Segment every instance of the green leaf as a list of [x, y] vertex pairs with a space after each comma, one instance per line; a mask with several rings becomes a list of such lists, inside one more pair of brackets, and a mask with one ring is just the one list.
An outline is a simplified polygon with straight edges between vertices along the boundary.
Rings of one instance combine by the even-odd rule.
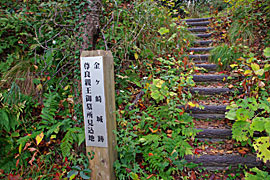
[[256, 75], [262, 76], [264, 73], [264, 69], [260, 69], [254, 72]]
[[256, 139], [253, 145], [255, 150], [256, 150], [257, 157], [261, 159], [265, 164], [268, 161], [270, 161], [270, 137], [261, 137], [257, 139]]
[[133, 180], [139, 180], [139, 178], [137, 174], [132, 172], [131, 171], [131, 176]]
[[85, 133], [86, 132], [82, 131], [78, 134], [79, 143], [78, 141], [78, 146], [80, 146], [83, 141], [84, 143], [85, 137]]
[[90, 179], [91, 177], [87, 175], [86, 175], [84, 171], [81, 171], [80, 173], [80, 177], [84, 179]]
[[78, 171], [74, 170], [73, 170], [69, 172], [67, 176], [70, 180], [74, 179], [75, 177], [78, 173]]
[[10, 131], [10, 126], [8, 113], [3, 109], [0, 109], [0, 123], [3, 127], [4, 125], [6, 129], [6, 131]]
[[81, 169], [78, 165], [76, 166], [72, 166], [71, 168], [78, 171], [81, 171]]
[[270, 137], [270, 119], [269, 118], [266, 120], [269, 120], [265, 122], [265, 130], [268, 134]]
[[236, 116], [237, 120], [241, 120], [246, 121], [244, 120], [251, 119], [254, 115], [254, 111], [249, 111], [248, 109], [240, 108], [236, 111]]
[[261, 132], [264, 131], [265, 127], [264, 118], [262, 117], [257, 117], [252, 120], [251, 128], [253, 131], [257, 131]]
[[161, 88], [162, 86], [162, 85], [166, 82], [160, 79], [155, 79], [154, 78], [153, 83], [156, 87]]
[[151, 97], [154, 99], [158, 102], [163, 99], [165, 98], [159, 93], [161, 92], [157, 91], [154, 91], [151, 93]]
[[270, 179], [270, 175], [265, 171], [263, 171], [259, 169], [256, 167], [253, 168], [249, 170], [255, 173], [255, 175], [245, 172], [245, 180], [262, 180], [262, 179], [266, 180]]
[[19, 132], [13, 132], [11, 135], [11, 137], [19, 137], [20, 136]]
[[71, 143], [73, 142], [73, 136], [71, 131], [68, 131], [64, 137], [60, 145], [60, 148], [62, 152], [63, 157], [66, 157], [70, 155], [70, 151], [72, 147]]
[[266, 57], [270, 57], [270, 47], [268, 47], [264, 49], [264, 56]]
[[247, 136], [249, 132], [250, 128], [250, 126], [249, 122], [243, 121], [237, 121], [233, 124], [232, 131], [232, 137], [238, 141], [246, 141], [248, 140], [248, 136]]
[[252, 62], [251, 67], [254, 72], [259, 70], [260, 68], [260, 66], [258, 64], [254, 63], [253, 64]]
[[163, 27], [161, 28], [160, 28], [158, 32], [162, 35], [167, 34], [165, 33], [169, 33], [169, 29]]
[[230, 119], [231, 120], [236, 120], [236, 111], [233, 109], [227, 112], [226, 113], [226, 118]]

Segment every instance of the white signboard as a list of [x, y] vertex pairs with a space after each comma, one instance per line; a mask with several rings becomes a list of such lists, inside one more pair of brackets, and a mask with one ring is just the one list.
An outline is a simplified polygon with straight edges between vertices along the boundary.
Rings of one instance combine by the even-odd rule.
[[103, 63], [103, 56], [97, 56], [95, 57], [81, 57], [81, 72], [82, 88], [83, 102], [84, 118], [85, 128], [86, 146], [108, 147], [107, 140], [106, 120], [105, 101], [104, 86]]

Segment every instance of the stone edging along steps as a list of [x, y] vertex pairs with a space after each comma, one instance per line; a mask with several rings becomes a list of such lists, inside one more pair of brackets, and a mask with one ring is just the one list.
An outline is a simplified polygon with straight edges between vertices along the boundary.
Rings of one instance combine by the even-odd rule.
[[[186, 51], [191, 52], [188, 56], [190, 60], [194, 62], [196, 67], [205, 69], [209, 71], [217, 71], [217, 64], [212, 64], [208, 63], [210, 55], [207, 53], [214, 48], [213, 47], [209, 47], [214, 41], [210, 39], [212, 35], [211, 30], [208, 26], [211, 22], [211, 18], [197, 18], [195, 19], [187, 19], [181, 20], [185, 22], [191, 27], [187, 29], [195, 36], [199, 39], [204, 38], [201, 40], [197, 40], [192, 44], [197, 46], [204, 45], [204, 47], [191, 47]], [[257, 160], [255, 155], [249, 154], [243, 156], [239, 153], [229, 154], [221, 154], [212, 155], [206, 154], [187, 156], [184, 158], [189, 162], [191, 162], [199, 164], [199, 166], [208, 170], [222, 170], [227, 169], [230, 167], [238, 167], [239, 165], [243, 165], [247, 167], [251, 167], [260, 166], [264, 164], [262, 162]], [[202, 109], [195, 107], [187, 109], [183, 106], [178, 108], [184, 109], [196, 120], [204, 120], [204, 119], [221, 121], [225, 120], [226, 105], [219, 104], [217, 105], [203, 105], [204, 108]], [[231, 139], [232, 133], [231, 129], [218, 129], [215, 127], [208, 127], [207, 129], [201, 128], [196, 128], [202, 131], [197, 134], [196, 138], [204, 140], [213, 139], [222, 140]], [[199, 94], [200, 96], [209, 95], [229, 95], [236, 90], [223, 87], [215, 88], [200, 87], [186, 88], [193, 94]], [[209, 73], [203, 74], [194, 74], [192, 79], [196, 82], [201, 83], [214, 83], [218, 82], [220, 83], [228, 81], [228, 75], [213, 74]]]

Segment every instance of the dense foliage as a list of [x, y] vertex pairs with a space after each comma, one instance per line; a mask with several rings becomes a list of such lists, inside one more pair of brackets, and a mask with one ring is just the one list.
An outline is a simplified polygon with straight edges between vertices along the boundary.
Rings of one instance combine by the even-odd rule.
[[[89, 179], [88, 161], [84, 153], [84, 136], [82, 112], [78, 87], [79, 79], [79, 52], [76, 48], [81, 40], [77, 32], [80, 27], [80, 13], [86, 2], [74, 1], [64, 1], [60, 2], [18, 1], [14, 3], [7, 1], [1, 1], [1, 78], [1, 104], [0, 109], [1, 125], [1, 176], [31, 178], [47, 179], [67, 177], [71, 179], [76, 178]], [[148, 176], [154, 171], [160, 171], [160, 177], [166, 177], [182, 168], [185, 163], [176, 159], [186, 154], [191, 154], [191, 146], [186, 142], [186, 138], [195, 135], [191, 118], [176, 106], [185, 104], [189, 96], [182, 92], [183, 87], [193, 83], [190, 73], [192, 69], [187, 71], [185, 66], [187, 59], [183, 53], [186, 46], [192, 38], [183, 25], [178, 26], [165, 9], [150, 1], [138, 2], [104, 1], [102, 8], [103, 14], [101, 21], [100, 37], [96, 48], [112, 50], [115, 56], [118, 117], [119, 130], [117, 134], [119, 144], [118, 151], [121, 158], [115, 165], [118, 178], [137, 176]], [[145, 103], [135, 102], [131, 108], [134, 91], [142, 91]], [[176, 76], [185, 70], [186, 74], [180, 77]], [[146, 161], [142, 163], [139, 157], [144, 157]], [[161, 157], [156, 157], [161, 153], [165, 154]], [[155, 146], [148, 145], [155, 142]], [[133, 160], [129, 159], [132, 155]], [[144, 166], [148, 168], [139, 168]]]
[[[152, 177], [155, 179], [165, 178], [166, 179], [173, 179], [173, 175], [177, 175], [188, 164], [180, 158], [187, 154], [192, 154], [192, 148], [186, 140], [190, 137], [194, 137], [196, 132], [193, 128], [192, 118], [186, 113], [177, 107], [187, 104], [192, 95], [182, 92], [185, 86], [195, 85], [190, 74], [192, 73], [193, 69], [187, 69], [187, 56], [184, 51], [192, 37], [183, 24], [177, 26], [177, 19], [172, 19], [166, 9], [159, 7], [159, 5], [150, 1], [144, 1], [142, 2], [135, 2], [121, 8], [115, 7], [113, 3], [108, 9], [112, 10], [106, 20], [106, 29], [104, 29], [104, 36], [108, 37], [106, 42], [108, 46], [115, 54], [116, 68], [116, 87], [117, 91], [116, 102], [118, 109], [117, 116], [118, 130], [117, 134], [119, 159], [115, 163], [115, 170], [119, 179], [125, 179], [130, 178], [134, 179]], [[122, 14], [120, 18], [114, 16]]]
[[80, 28], [79, 20], [80, 8], [84, 5], [76, 1], [64, 1], [60, 2], [42, 1], [18, 1], [14, 2], [8, 1], [1, 1], [1, 45], [0, 49], [1, 57], [0, 69], [1, 73], [0, 126], [1, 148], [0, 157], [1, 176], [7, 175], [9, 178], [22, 176], [24, 179], [38, 177], [42, 179], [60, 178], [66, 176], [68, 172], [72, 172], [70, 168], [81, 168], [81, 178], [89, 178], [85, 173], [89, 173], [87, 159], [84, 153], [83, 147], [84, 135], [82, 115], [82, 110], [78, 100], [80, 99], [80, 95], [78, 91], [79, 73], [79, 51], [76, 51], [75, 46], [80, 40], [76, 35], [76, 29]]
[[[213, 59], [224, 69], [230, 68], [240, 76], [238, 86], [243, 88], [244, 93], [237, 97], [239, 100], [232, 103], [226, 116], [235, 122], [233, 126], [233, 137], [237, 140], [252, 146], [258, 157], [265, 162], [270, 160], [269, 149], [270, 128], [269, 111], [270, 101], [269, 96], [270, 18], [269, 13], [270, 9], [269, 0], [252, 1], [234, 0], [225, 3], [221, 1], [192, 1], [191, 5], [183, 1], [150, 1], [102, 0], [100, 33], [96, 43], [96, 49], [112, 50], [115, 63], [117, 119], [117, 148], [119, 159], [114, 163], [117, 179], [160, 179], [189, 178], [180, 172], [197, 165], [187, 163], [182, 157], [188, 154], [194, 154], [193, 146], [190, 140], [193, 140], [197, 132], [190, 116], [181, 107], [201, 107], [192, 101], [192, 94], [185, 88], [195, 86], [191, 74], [198, 71], [189, 60], [185, 51], [194, 39], [187, 30], [185, 23], [180, 22], [179, 19], [188, 16], [198, 17], [199, 13], [211, 9], [205, 14], [216, 13], [226, 7], [230, 7], [227, 12], [230, 16], [216, 17], [219, 22], [224, 22], [218, 27], [223, 33], [222, 38], [223, 44], [212, 51]], [[1, 41], [0, 50], [1, 59], [0, 68], [0, 178], [17, 179], [90, 179], [89, 163], [85, 153], [83, 121], [81, 104], [79, 63], [81, 36], [78, 32], [83, 25], [82, 10], [88, 2], [75, 0], [63, 1], [48, 1], [32, 0], [16, 1], [2, 0], [0, 12]], [[268, 173], [254, 167], [252, 173], [246, 172], [247, 179], [269, 177]], [[94, 48], [90, 46], [86, 49]]]
[[[212, 60], [218, 64], [219, 64], [222, 69], [232, 70], [232, 75], [239, 77], [235, 87], [242, 89], [242, 94], [234, 98], [235, 99], [228, 108], [229, 110], [225, 116], [229, 119], [235, 121], [232, 128], [233, 138], [239, 141], [243, 144], [247, 143], [254, 148], [254, 151], [259, 159], [266, 163], [270, 161], [270, 153], [269, 149], [270, 145], [270, 136], [269, 131], [270, 127], [269, 110], [270, 101], [269, 96], [270, 78], [269, 74], [270, 67], [269, 63], [270, 51], [270, 33], [269, 29], [270, 25], [270, 19], [269, 15], [270, 11], [269, 0], [255, 1], [251, 0], [235, 1], [227, 1], [230, 6], [227, 12], [229, 12], [229, 16], [224, 18], [223, 13], [218, 20], [224, 24], [217, 29], [223, 32], [221, 41], [225, 42], [220, 46], [216, 47], [212, 52]], [[267, 173], [255, 168], [251, 170], [257, 173], [257, 178], [267, 177]], [[247, 179], [251, 179], [256, 176], [246, 173]]]

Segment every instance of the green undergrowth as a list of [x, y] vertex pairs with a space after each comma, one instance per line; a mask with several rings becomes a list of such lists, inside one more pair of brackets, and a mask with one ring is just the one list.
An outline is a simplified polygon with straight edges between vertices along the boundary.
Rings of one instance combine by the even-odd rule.
[[[238, 81], [234, 86], [242, 89], [242, 94], [236, 95], [234, 99], [228, 107], [229, 110], [226, 114], [226, 118], [235, 121], [232, 128], [233, 138], [243, 144], [247, 144], [251, 146], [258, 159], [265, 163], [269, 163], [270, 157], [270, 139], [269, 128], [270, 123], [269, 114], [269, 93], [269, 77], [269, 72], [270, 68], [269, 61], [270, 54], [269, 39], [269, 24], [270, 20], [269, 15], [269, 0], [255, 1], [243, 1], [233, 0], [228, 2], [230, 7], [227, 11], [228, 15], [225, 17], [217, 17], [217, 20], [223, 24], [216, 29], [223, 32], [220, 40], [225, 44], [218, 46], [211, 52], [212, 56], [212, 61], [218, 64], [222, 69], [231, 70], [234, 74], [238, 76]], [[268, 169], [266, 168], [260, 170], [259, 167], [246, 172], [246, 179], [252, 179], [269, 178]]]
[[[104, 29], [104, 35], [108, 39], [100, 43], [107, 43], [109, 49], [113, 51], [116, 64], [116, 90], [117, 120], [118, 127], [116, 132], [118, 145], [117, 148], [119, 159], [114, 163], [117, 179], [173, 179], [181, 176], [180, 172], [186, 168], [194, 166], [182, 159], [184, 155], [192, 154], [192, 146], [186, 141], [190, 138], [194, 138], [196, 134], [192, 120], [192, 117], [185, 113], [183, 109], [178, 107], [188, 105], [197, 106], [189, 101], [192, 95], [183, 91], [184, 87], [193, 86], [195, 85], [191, 75], [194, 70], [188, 67], [188, 63], [187, 55], [184, 53], [189, 43], [193, 38], [187, 30], [184, 23], [177, 25], [179, 18], [171, 18], [171, 12], [157, 4], [149, 1], [131, 3], [130, 8], [116, 8], [112, 3], [110, 7], [111, 11], [105, 19], [106, 29]], [[121, 18], [110, 21], [112, 14], [122, 14]]]
[[[1, 78], [0, 87], [0, 136], [1, 140], [0, 177], [11, 179], [90, 179], [89, 163], [85, 153], [83, 121], [80, 94], [79, 50], [82, 39], [79, 32], [82, 26], [81, 15], [87, 2], [74, 0], [57, 2], [56, 1], [1, 1], [1, 41], [0, 52], [1, 56], [0, 71]], [[178, 24], [179, 17], [172, 18], [174, 12], [153, 1], [138, 1], [104, 0], [101, 7], [102, 13], [100, 20], [100, 33], [96, 43], [96, 49], [112, 50], [115, 63], [117, 119], [118, 128], [116, 132], [118, 143], [117, 149], [119, 158], [115, 163], [115, 169], [118, 179], [162, 179], [171, 179], [175, 176], [182, 176], [178, 173], [185, 168], [192, 166], [180, 158], [187, 154], [192, 154], [192, 147], [186, 140], [194, 137], [196, 132], [193, 128], [192, 119], [180, 106], [199, 106], [189, 101], [192, 95], [188, 92], [183, 91], [184, 87], [195, 85], [191, 75], [193, 71], [184, 52], [193, 38], [183, 23]], [[89, 45], [88, 50], [94, 48]], [[137, 97], [139, 93], [143, 94]]]
[[63, 1], [59, 2], [51, 1], [1, 1], [0, 17], [1, 25], [1, 40], [0, 53], [1, 57], [0, 68], [0, 140], [1, 147], [0, 156], [0, 178], [9, 179], [75, 179], [89, 179], [88, 160], [84, 152], [84, 134], [82, 112], [81, 105], [78, 103], [81, 96], [78, 91], [79, 85], [79, 58], [80, 52], [74, 48], [81, 42], [78, 33], [78, 29], [83, 25], [78, 23], [80, 20], [79, 15], [85, 2], [73, 1]]
[[[82, 39], [79, 32], [83, 25], [81, 19], [85, 18], [82, 13], [90, 13], [91, 9], [83, 10], [88, 1], [80, 1], [74, 0], [57, 2], [48, 1], [28, 0], [30, 1], [1, 1], [0, 19], [1, 23], [0, 70], [0, 157], [0, 178], [13, 179], [91, 179], [90, 175], [89, 162], [85, 153], [83, 121], [80, 90], [79, 50]], [[195, 166], [182, 159], [184, 155], [193, 154], [193, 149], [188, 140], [193, 139], [197, 132], [192, 121], [192, 117], [185, 112], [184, 107], [201, 107], [192, 101], [192, 94], [184, 89], [195, 86], [191, 73], [196, 71], [185, 52], [190, 43], [194, 40], [184, 23], [179, 22], [181, 15], [186, 14], [197, 16], [185, 4], [169, 1], [165, 3], [148, 0], [143, 1], [103, 0], [101, 8], [100, 30], [95, 49], [111, 50], [114, 56], [115, 68], [116, 90], [117, 144], [118, 159], [114, 164], [117, 179], [167, 179], [188, 178], [188, 174], [182, 173]], [[268, 154], [268, 111], [261, 111], [269, 102], [269, 67], [267, 63], [269, 58], [269, 43], [266, 39], [261, 41], [263, 45], [260, 50], [265, 49], [265, 55], [260, 57], [256, 55], [246, 55], [246, 61], [231, 54], [249, 44], [235, 44], [236, 49], [228, 45], [227, 52], [227, 59], [236, 58], [231, 67], [244, 77], [241, 82], [250, 99], [232, 104], [230, 118], [242, 122], [251, 127], [242, 137], [241, 141], [245, 141], [249, 137], [248, 143], [253, 144], [255, 150], [259, 151], [258, 156], [264, 160], [269, 160], [264, 156]], [[253, 131], [259, 131], [267, 135], [259, 138], [253, 137]], [[213, 10], [222, 6], [218, 3], [210, 2]], [[194, 4], [197, 8], [202, 7], [208, 9], [208, 4]], [[249, 36], [233, 36], [239, 43], [241, 38], [249, 38]], [[253, 168], [256, 173], [266, 178], [265, 173]], [[266, 27], [262, 33], [263, 37], [268, 37]], [[222, 61], [222, 56], [218, 55], [222, 63], [227, 66], [226, 61]], [[268, 22], [267, 16], [262, 16], [262, 20]], [[254, 105], [251, 110], [245, 103]], [[88, 50], [93, 49], [89, 44]], [[236, 30], [229, 32], [235, 34]], [[243, 109], [239, 113], [238, 108]], [[261, 29], [264, 25], [259, 24]], [[269, 7], [264, 4], [264, 8]], [[233, 19], [238, 17], [234, 15]]]

